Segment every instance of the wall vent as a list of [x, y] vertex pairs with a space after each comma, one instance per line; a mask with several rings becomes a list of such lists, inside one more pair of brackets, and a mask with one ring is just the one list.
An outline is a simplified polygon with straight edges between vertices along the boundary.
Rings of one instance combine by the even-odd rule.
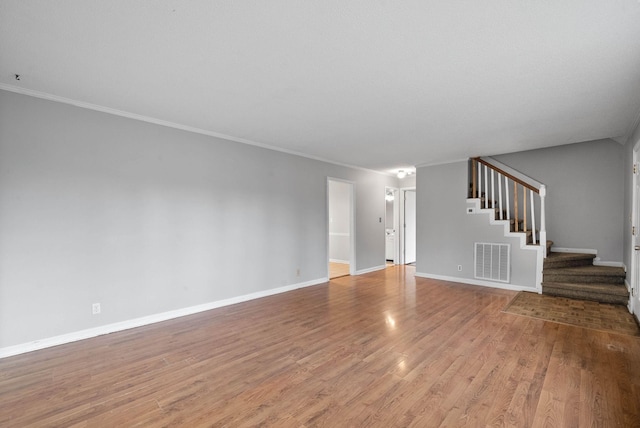
[[480, 243], [476, 242], [474, 254], [475, 267], [474, 274], [475, 278], [479, 279], [510, 283], [510, 244], [494, 243]]

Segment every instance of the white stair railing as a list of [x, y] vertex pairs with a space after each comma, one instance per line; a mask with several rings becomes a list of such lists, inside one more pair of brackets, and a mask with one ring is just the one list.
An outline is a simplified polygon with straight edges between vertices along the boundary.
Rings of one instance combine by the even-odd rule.
[[[471, 198], [481, 198], [481, 207], [486, 209], [493, 208], [496, 212], [496, 219], [513, 221], [513, 232], [531, 232], [531, 245], [540, 245], [543, 250], [544, 257], [546, 257], [546, 229], [545, 208], [546, 186], [539, 182], [489, 157], [471, 158]], [[536, 200], [539, 207], [539, 212], [536, 216]], [[536, 224], [540, 224], [540, 231], [536, 231]], [[509, 199], [512, 192], [513, 199]], [[539, 217], [539, 222], [535, 221]]]

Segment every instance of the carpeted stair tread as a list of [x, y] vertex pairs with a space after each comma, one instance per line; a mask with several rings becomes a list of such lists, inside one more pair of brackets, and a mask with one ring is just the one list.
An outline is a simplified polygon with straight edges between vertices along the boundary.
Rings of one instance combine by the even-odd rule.
[[599, 302], [626, 305], [629, 298], [628, 291], [624, 285], [617, 285], [597, 283], [586, 284], [543, 282], [542, 284], [543, 294], [585, 300], [595, 301]]
[[584, 292], [601, 293], [606, 293], [621, 296], [628, 298], [628, 291], [624, 285], [617, 285], [606, 283], [584, 283], [580, 284], [572, 283], [548, 282], [543, 282], [542, 284], [543, 290], [552, 289], [560, 289]]
[[627, 277], [623, 267], [601, 266], [589, 265], [587, 266], [578, 266], [562, 268], [554, 268], [544, 269], [544, 274], [581, 275], [596, 275], [600, 276]]
[[602, 303], [625, 305], [627, 305], [629, 297], [627, 292], [623, 295], [615, 294], [608, 291], [600, 292], [587, 292], [583, 290], [573, 289], [556, 288], [547, 286], [549, 287], [543, 287], [543, 294], [575, 299], [594, 301]]
[[544, 269], [571, 267], [584, 266], [591, 266], [596, 254], [580, 253], [548, 252], [547, 257], [544, 262]]
[[547, 254], [547, 261], [560, 260], [565, 260], [584, 259], [593, 260], [596, 256], [595, 254], [587, 253], [581, 253], [559, 252], [553, 252], [553, 251]]

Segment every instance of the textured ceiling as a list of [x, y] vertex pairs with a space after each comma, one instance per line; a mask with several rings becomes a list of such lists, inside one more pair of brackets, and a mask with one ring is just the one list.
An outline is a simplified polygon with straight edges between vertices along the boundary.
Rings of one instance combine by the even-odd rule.
[[1, 0], [0, 5], [0, 89], [21, 88], [183, 125], [238, 140], [269, 146], [350, 165], [383, 170], [402, 166], [426, 164], [610, 137], [624, 137], [634, 125], [640, 112], [640, 0], [564, 0], [402, 1], [161, 1], [65, 1]]

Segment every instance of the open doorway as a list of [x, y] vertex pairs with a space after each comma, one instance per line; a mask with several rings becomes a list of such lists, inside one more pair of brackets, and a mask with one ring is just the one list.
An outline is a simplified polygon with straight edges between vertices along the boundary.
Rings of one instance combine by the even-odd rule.
[[328, 270], [330, 279], [353, 274], [354, 270], [355, 251], [353, 207], [354, 183], [338, 179], [328, 178], [327, 183], [328, 229]]
[[385, 189], [385, 258], [387, 266], [401, 263], [400, 262], [400, 238], [399, 234], [400, 220], [400, 216], [399, 189], [395, 188], [387, 187]]
[[402, 199], [401, 197], [400, 214], [402, 223], [401, 232], [401, 250], [400, 259], [402, 264], [414, 264], [416, 261], [416, 188], [410, 188], [408, 189], [401, 189]]

